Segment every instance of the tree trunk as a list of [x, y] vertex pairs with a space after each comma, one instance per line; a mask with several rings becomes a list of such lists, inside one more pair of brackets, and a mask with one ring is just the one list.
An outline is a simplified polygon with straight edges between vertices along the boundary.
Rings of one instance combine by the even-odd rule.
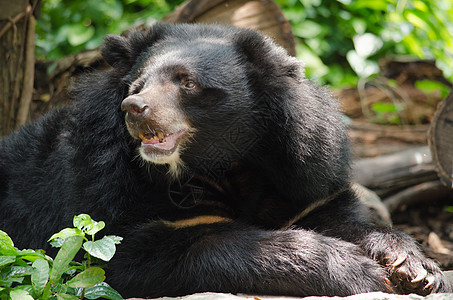
[[33, 13], [38, 5], [38, 0], [0, 0], [0, 45], [0, 73], [1, 78], [0, 83], [0, 136], [6, 135], [23, 124], [29, 119], [31, 100], [33, 91], [34, 71], [34, 47], [35, 17]]
[[440, 103], [432, 122], [429, 133], [429, 144], [432, 155], [437, 168], [438, 174], [442, 182], [447, 186], [453, 189], [453, 90], [444, 101]]

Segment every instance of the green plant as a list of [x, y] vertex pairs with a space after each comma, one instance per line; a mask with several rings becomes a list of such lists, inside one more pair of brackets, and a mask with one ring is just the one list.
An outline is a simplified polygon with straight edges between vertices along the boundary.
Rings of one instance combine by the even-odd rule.
[[415, 82], [415, 87], [423, 92], [428, 95], [435, 93], [438, 93], [440, 98], [445, 99], [448, 95], [449, 94], [451, 89], [446, 85], [442, 83], [436, 81], [428, 80], [419, 80]]
[[159, 0], [108, 0], [86, 1], [64, 0], [47, 0], [42, 2], [42, 13], [37, 23], [36, 34], [36, 56], [49, 60], [58, 58], [87, 49], [94, 49], [100, 45], [106, 34], [110, 33], [119, 34], [132, 26], [149, 25], [167, 14], [177, 5], [183, 2], [183, 0], [173, 0], [169, 1]]
[[[123, 238], [115, 236], [105, 236], [101, 239], [95, 241], [95, 234], [105, 227], [104, 222], [97, 222], [91, 219], [89, 215], [83, 214], [73, 217], [74, 228], [67, 228], [53, 235], [49, 240], [54, 247], [60, 248], [54, 260], [42, 250], [18, 250], [9, 236], [4, 232], [0, 230], [0, 300], [10, 299], [14, 300], [49, 299], [91, 299], [104, 298], [116, 300], [122, 299], [121, 295], [104, 282], [105, 274], [101, 264], [95, 264], [94, 260], [99, 259], [103, 261], [109, 261], [115, 253], [116, 246]], [[80, 249], [84, 249], [86, 253], [82, 262], [73, 261]]]
[[453, 28], [453, 2], [449, 0], [339, 0], [334, 1], [322, 0], [276, 0], [282, 8], [286, 16], [291, 22], [294, 34], [297, 38], [298, 55], [306, 64], [307, 73], [314, 78], [337, 87], [344, 85], [355, 85], [358, 79], [373, 76], [379, 72], [378, 60], [386, 56], [407, 55], [417, 58], [430, 59], [435, 59], [438, 67], [443, 71], [446, 78], [453, 81], [453, 40], [450, 33]]
[[[453, 81], [453, 41], [450, 34], [453, 29], [453, 2], [449, 0], [316, 0], [276, 0], [291, 23], [297, 42], [298, 57], [304, 60], [309, 77], [323, 83], [338, 87], [356, 85], [359, 78], [366, 78], [379, 73], [379, 58], [396, 55], [407, 55], [419, 58], [435, 59], [438, 67], [443, 71], [446, 78]], [[63, 0], [43, 0], [41, 16], [37, 23], [36, 53], [40, 58], [55, 59], [83, 50], [98, 47], [107, 33], [120, 33], [132, 26], [144, 24], [149, 25], [172, 11], [182, 0], [109, 0], [87, 1]]]
[[376, 122], [380, 124], [401, 124], [401, 120], [399, 116], [399, 113], [404, 110], [404, 106], [401, 104], [390, 103], [382, 102], [377, 102], [372, 104], [371, 108], [372, 110], [375, 114], [375, 122]]

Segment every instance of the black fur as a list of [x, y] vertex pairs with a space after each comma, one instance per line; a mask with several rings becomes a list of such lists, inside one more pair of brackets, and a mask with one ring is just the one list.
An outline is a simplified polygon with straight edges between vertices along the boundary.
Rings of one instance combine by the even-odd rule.
[[[292, 295], [346, 295], [371, 291], [390, 291], [385, 279], [390, 277], [394, 289], [399, 292], [449, 292], [451, 288], [436, 265], [422, 256], [412, 239], [398, 232], [374, 227], [363, 213], [349, 185], [349, 144], [336, 101], [324, 90], [304, 78], [302, 64], [268, 39], [253, 31], [222, 26], [157, 24], [146, 32], [131, 32], [128, 37], [108, 35], [102, 50], [103, 58], [114, 68], [101, 73], [88, 74], [75, 87], [73, 104], [50, 113], [39, 120], [22, 128], [0, 142], [0, 228], [10, 234], [18, 247], [46, 248], [46, 241], [53, 233], [71, 225], [72, 216], [83, 212], [106, 222], [108, 232], [125, 237], [109, 267], [108, 281], [125, 296], [172, 296], [207, 291]], [[181, 164], [174, 166], [144, 162], [136, 150], [142, 146], [137, 136], [147, 130], [154, 133], [169, 130], [176, 123], [190, 129], [179, 152]], [[316, 203], [323, 203], [288, 229], [280, 229], [299, 213]], [[434, 279], [432, 287], [424, 289], [426, 282], [409, 283], [424, 268]], [[402, 265], [392, 268], [391, 264], [401, 256], [408, 256]], [[216, 222], [205, 221], [198, 216], [217, 216]]]

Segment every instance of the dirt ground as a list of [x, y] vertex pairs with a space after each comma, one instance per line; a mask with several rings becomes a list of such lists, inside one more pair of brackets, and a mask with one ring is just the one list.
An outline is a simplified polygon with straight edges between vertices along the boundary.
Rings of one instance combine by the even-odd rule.
[[443, 270], [453, 270], [453, 189], [452, 196], [447, 199], [438, 199], [428, 200], [423, 204], [414, 206], [402, 211], [393, 214], [392, 217], [394, 227], [407, 233], [414, 237], [421, 245], [427, 255], [439, 262]]
[[[408, 61], [386, 60], [381, 63], [381, 76], [367, 83], [366, 88], [360, 91], [356, 88], [344, 89], [333, 92], [340, 100], [344, 112], [352, 121], [362, 121], [358, 127], [351, 130], [351, 139], [356, 143], [354, 151], [359, 157], [373, 157], [398, 151], [406, 146], [418, 145], [427, 146], [427, 129], [432, 121], [439, 102], [446, 97], [437, 88], [430, 92], [424, 91], [416, 87], [417, 80], [430, 80], [443, 83], [450, 88], [453, 86], [442, 77], [442, 73], [431, 61]], [[392, 218], [394, 227], [407, 233], [415, 238], [421, 245], [426, 254], [438, 261], [444, 270], [453, 270], [453, 188], [448, 198], [438, 199], [433, 195], [433, 199], [427, 199], [419, 204], [411, 206], [404, 210], [393, 213]], [[384, 124], [377, 125], [378, 117], [373, 111], [373, 103], [379, 102], [399, 104], [403, 102], [405, 108], [397, 114], [406, 131], [401, 130], [401, 126], [391, 126]], [[387, 85], [389, 79], [395, 80], [396, 86]], [[373, 124], [373, 126], [364, 126], [363, 124]], [[368, 115], [363, 112], [368, 111]]]

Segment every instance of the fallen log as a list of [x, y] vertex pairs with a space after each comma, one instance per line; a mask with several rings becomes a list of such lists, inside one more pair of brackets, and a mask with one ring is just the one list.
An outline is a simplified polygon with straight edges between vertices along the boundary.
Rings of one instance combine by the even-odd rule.
[[348, 126], [348, 130], [355, 155], [359, 157], [373, 157], [390, 154], [419, 147], [426, 145], [427, 135], [429, 125], [425, 124], [400, 126], [394, 125], [381, 125], [372, 123], [368, 121], [361, 121], [353, 120]]
[[426, 182], [439, 180], [436, 171], [428, 146], [422, 147], [417, 147], [389, 155], [384, 155], [372, 158], [365, 158], [354, 161], [353, 166], [353, 175], [356, 182], [374, 191], [382, 198], [387, 197], [409, 187]]
[[404, 211], [407, 207], [425, 202], [426, 200], [441, 199], [450, 195], [451, 195], [451, 189], [443, 185], [438, 179], [434, 181], [426, 182], [415, 185], [397, 193], [383, 200], [383, 202], [390, 214], [394, 213], [396, 211]]

